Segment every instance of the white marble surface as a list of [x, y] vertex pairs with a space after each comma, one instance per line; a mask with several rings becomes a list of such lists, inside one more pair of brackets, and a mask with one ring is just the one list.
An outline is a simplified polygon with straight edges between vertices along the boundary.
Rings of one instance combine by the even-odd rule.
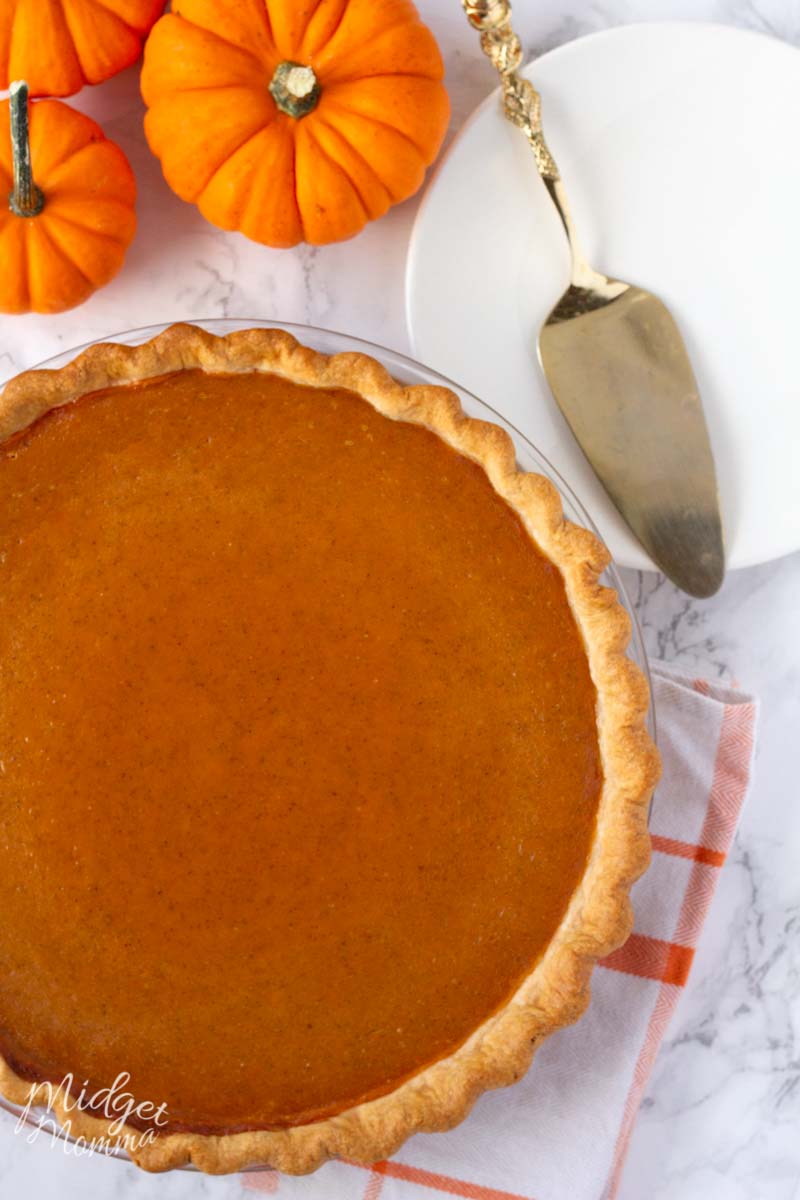
[[[628, 574], [650, 653], [693, 672], [737, 682], [761, 696], [762, 712], [755, 786], [701, 942], [691, 979], [656, 1066], [635, 1133], [621, 1193], [622, 1200], [790, 1200], [800, 1196], [800, 814], [795, 763], [800, 714], [800, 553], [778, 562], [732, 575], [719, 595], [708, 602], [691, 601], [657, 576]], [[180, 318], [228, 316], [279, 318], [338, 329], [407, 351], [403, 297], [404, 255], [416, 204], [412, 199], [350, 243], [323, 249], [267, 250], [212, 228], [168, 191], [143, 139], [135, 69], [78, 99], [129, 153], [140, 185], [140, 230], [124, 271], [110, 286], [76, 311], [56, 317], [0, 318], [0, 379], [73, 345], [129, 327]], [[43, 1141], [31, 1146], [13, 1132], [13, 1122], [0, 1113], [0, 1198], [59, 1198], [234, 1197], [242, 1194], [238, 1181], [177, 1174], [154, 1179], [115, 1161], [70, 1158]], [[758, 29], [800, 44], [800, 0], [516, 0], [516, 24], [530, 55], [595, 29], [628, 21], [675, 18], [724, 21]], [[458, 0], [421, 0], [420, 7], [445, 50], [455, 129], [494, 82], [461, 15]], [[310, 1181], [292, 1194], [312, 1196]]]

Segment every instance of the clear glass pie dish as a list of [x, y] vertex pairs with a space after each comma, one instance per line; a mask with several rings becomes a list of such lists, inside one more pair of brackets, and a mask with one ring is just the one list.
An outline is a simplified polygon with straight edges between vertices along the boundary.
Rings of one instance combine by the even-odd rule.
[[[405, 383], [434, 385], [448, 387], [458, 395], [464, 409], [468, 414], [499, 425], [508, 432], [514, 443], [519, 466], [524, 470], [543, 474], [553, 482], [561, 496], [565, 514], [576, 523], [597, 532], [591, 520], [569, 488], [550, 465], [520, 433], [487, 405], [449, 380], [400, 354], [349, 336], [309, 327], [273, 321], [219, 319], [194, 322], [210, 332], [219, 335], [257, 326], [281, 328], [317, 350], [330, 354], [345, 351], [357, 351], [371, 355], [383, 364], [394, 377]], [[632, 634], [629, 654], [649, 680], [647, 661], [635, 613], [625, 593], [624, 587], [616, 569], [612, 565], [603, 580], [617, 591], [630, 617]], [[131, 345], [144, 342], [166, 329], [166, 325], [145, 327], [109, 337], [102, 340]], [[40, 364], [40, 368], [53, 369], [66, 365], [84, 346], [70, 350]], [[39, 1125], [46, 1119], [50, 1130], [53, 1119], [37, 1111], [22, 1114], [26, 1124]], [[0, 1098], [0, 1106], [19, 1118], [21, 1109]], [[651, 734], [655, 734], [654, 714], [651, 701], [649, 724]], [[122, 1157], [126, 1157], [123, 1151], [108, 1151]]]

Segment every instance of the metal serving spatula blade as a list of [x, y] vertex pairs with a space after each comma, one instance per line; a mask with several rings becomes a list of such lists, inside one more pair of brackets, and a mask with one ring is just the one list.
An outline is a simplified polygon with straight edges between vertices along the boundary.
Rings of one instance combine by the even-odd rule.
[[502, 77], [505, 116], [525, 134], [533, 150], [536, 165], [560, 217], [569, 242], [572, 263], [570, 285], [548, 317], [538, 337], [539, 358], [552, 391], [581, 448], [621, 514], [661, 570], [687, 593], [704, 598], [718, 591], [726, 569], [715, 467], [708, 432], [694, 375], [680, 332], [664, 303], [644, 289], [605, 276], [590, 267], [581, 251], [560, 175], [543, 137], [540, 96], [530, 82], [516, 74], [522, 58], [521, 46], [510, 25], [511, 11], [509, 0], [461, 0], [469, 21], [481, 34], [481, 46]]

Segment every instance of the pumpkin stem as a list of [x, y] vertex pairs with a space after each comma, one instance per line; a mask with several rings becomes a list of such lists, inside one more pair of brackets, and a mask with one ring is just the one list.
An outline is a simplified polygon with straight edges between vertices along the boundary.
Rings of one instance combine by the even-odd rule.
[[269, 86], [269, 90], [278, 108], [286, 114], [296, 119], [303, 117], [315, 108], [319, 100], [321, 89], [312, 67], [285, 60], [277, 66]]
[[9, 196], [9, 207], [18, 217], [32, 217], [40, 213], [44, 205], [44, 195], [34, 181], [32, 175], [28, 118], [28, 85], [23, 81], [18, 81], [11, 84], [9, 95], [10, 111], [10, 124], [13, 164], [13, 189]]

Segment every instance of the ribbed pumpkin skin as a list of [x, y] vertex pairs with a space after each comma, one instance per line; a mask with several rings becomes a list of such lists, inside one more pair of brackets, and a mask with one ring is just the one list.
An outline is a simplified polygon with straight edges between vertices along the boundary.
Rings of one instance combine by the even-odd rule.
[[[0, 204], [0, 311], [8, 313], [36, 312], [54, 313], [76, 306], [113, 277], [119, 269], [136, 228], [134, 175], [122, 150], [107, 139], [94, 121], [57, 100], [43, 100], [31, 106], [29, 119], [33, 177], [46, 198], [43, 210], [37, 216], [21, 217], [11, 212], [6, 203]], [[0, 103], [0, 193], [4, 198], [12, 191], [13, 179], [9, 125], [9, 101]]]
[[65, 96], [73, 94], [86, 84], [99, 83], [134, 63], [139, 57], [144, 39], [164, 7], [163, 0], [87, 0], [0, 0], [0, 89], [7, 89], [13, 80], [23, 79], [28, 83], [31, 96]]
[[[159, 157], [168, 184], [182, 199], [195, 203], [210, 222], [271, 246], [288, 247], [302, 241], [320, 244], [349, 238], [418, 189], [444, 138], [449, 114], [440, 53], [431, 32], [420, 21], [411, 0], [174, 0], [173, 11], [157, 22], [146, 45], [141, 89], [148, 107], [144, 128], [152, 151]], [[277, 66], [284, 61], [312, 67], [322, 91], [314, 111], [298, 119], [279, 110], [268, 88]]]

